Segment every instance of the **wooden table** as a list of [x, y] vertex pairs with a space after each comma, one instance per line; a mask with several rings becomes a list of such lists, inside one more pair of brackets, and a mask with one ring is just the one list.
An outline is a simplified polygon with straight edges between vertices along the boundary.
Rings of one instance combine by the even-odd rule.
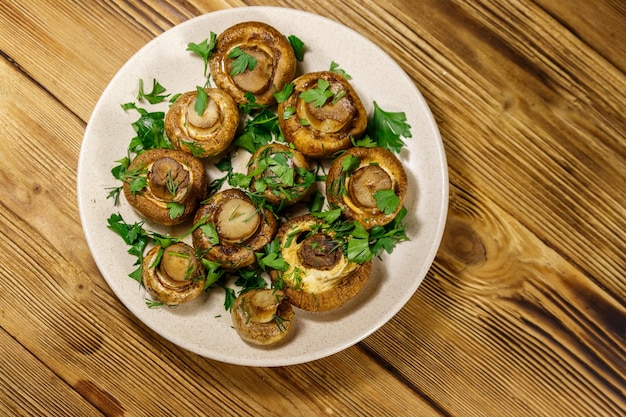
[[[253, 1], [226, 0], [77, 2], [4, 0], [0, 6], [0, 123], [2, 127], [0, 238], [0, 415], [147, 416], [169, 415], [504, 416], [619, 416], [626, 414], [626, 256], [626, 3], [618, 0], [450, 1], [437, 0]], [[88, 249], [78, 216], [76, 188], [77, 161], [86, 124], [102, 91], [125, 61], [146, 43], [164, 31], [195, 16], [227, 7], [270, 5], [298, 8], [338, 20], [380, 45], [403, 67], [424, 95], [438, 123], [449, 160], [450, 200], [446, 232], [431, 271], [407, 305], [387, 324], [360, 343], [330, 357], [300, 365], [271, 368], [251, 368], [215, 362], [180, 349], [146, 327], [123, 307], [101, 276]]]

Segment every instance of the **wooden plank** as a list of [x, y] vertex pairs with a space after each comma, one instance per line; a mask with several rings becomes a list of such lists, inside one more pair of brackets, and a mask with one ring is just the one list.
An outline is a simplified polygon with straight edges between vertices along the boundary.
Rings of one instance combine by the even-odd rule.
[[0, 344], [2, 351], [0, 359], [0, 414], [6, 416], [31, 415], [42, 416], [57, 416], [61, 415], [70, 416], [102, 416], [101, 412], [87, 401], [16, 341], [5, 331], [0, 329]]

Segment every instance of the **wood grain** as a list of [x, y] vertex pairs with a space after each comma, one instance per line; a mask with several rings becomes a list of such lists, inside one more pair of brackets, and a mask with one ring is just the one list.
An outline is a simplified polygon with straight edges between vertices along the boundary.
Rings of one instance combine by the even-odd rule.
[[[0, 4], [0, 124], [3, 134], [0, 150], [0, 347], [0, 415], [62, 415], [153, 416], [157, 415], [394, 416], [619, 416], [626, 414], [626, 124], [623, 110], [626, 99], [626, 7], [619, 1], [457, 1], [422, 0], [266, 1], [259, 0], [63, 2], [9, 2]], [[361, 343], [331, 357], [298, 366], [271, 368], [248, 368], [218, 363], [184, 351], [149, 330], [121, 305], [99, 273], [83, 237], [78, 214], [75, 181], [78, 155], [85, 126], [101, 93], [120, 66], [144, 44], [167, 29], [200, 14], [224, 8], [253, 5], [294, 7], [336, 19], [376, 42], [405, 69], [425, 97], [439, 125], [448, 157], [451, 189], [449, 219], [439, 253], [424, 283], [395, 318]]]

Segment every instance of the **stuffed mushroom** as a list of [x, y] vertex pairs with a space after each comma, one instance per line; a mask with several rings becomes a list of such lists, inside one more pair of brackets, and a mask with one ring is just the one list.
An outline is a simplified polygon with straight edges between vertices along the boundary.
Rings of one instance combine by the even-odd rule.
[[241, 293], [234, 302], [231, 308], [231, 314], [233, 325], [239, 336], [247, 342], [257, 345], [269, 345], [274, 344], [284, 339], [292, 328], [295, 316], [292, 306], [282, 291], [274, 289], [254, 289]]
[[285, 85], [291, 82], [295, 76], [296, 66], [296, 58], [290, 43], [286, 37], [273, 27], [263, 22], [250, 21], [237, 24], [228, 28], [217, 37], [215, 48], [212, 53], [209, 64], [212, 76], [217, 86], [226, 91], [239, 104], [250, 102], [250, 94], [256, 104], [271, 105], [276, 103], [274, 93], [283, 89]]
[[165, 131], [172, 144], [178, 149], [190, 153], [199, 158], [214, 156], [223, 152], [231, 143], [237, 131], [239, 120], [238, 108], [232, 97], [223, 90], [216, 88], [207, 88], [200, 91], [190, 91], [183, 94], [174, 102], [166, 114], [165, 121]]
[[291, 304], [304, 310], [315, 312], [336, 309], [358, 294], [368, 280], [372, 269], [371, 260], [360, 264], [349, 260], [342, 250], [342, 243], [331, 229], [325, 227], [325, 222], [309, 214], [305, 214], [291, 219], [281, 226], [276, 236], [282, 257], [288, 265], [285, 271], [272, 269], [269, 273], [274, 285], [284, 291]]
[[280, 143], [272, 143], [259, 148], [252, 156], [248, 164], [248, 174], [251, 178], [251, 189], [259, 193], [270, 203], [277, 206], [291, 205], [301, 200], [316, 180], [315, 172], [311, 170], [308, 162], [300, 152]]
[[191, 155], [182, 151], [166, 149], [152, 149], [139, 154], [129, 165], [123, 184], [124, 193], [128, 202], [146, 218], [157, 223], [170, 226], [182, 223], [193, 216], [200, 202], [205, 196], [207, 188], [207, 181], [205, 168], [203, 164]]
[[192, 232], [193, 245], [206, 259], [219, 263], [225, 270], [236, 270], [249, 266], [256, 262], [256, 253], [272, 240], [277, 230], [277, 220], [273, 213], [266, 208], [258, 207], [245, 192], [238, 189], [227, 189], [211, 196], [197, 211], [195, 217], [195, 223], [201, 225]]
[[304, 74], [293, 81], [294, 87], [290, 97], [278, 105], [278, 111], [279, 123], [286, 140], [306, 156], [323, 158], [330, 157], [337, 152], [352, 147], [352, 140], [360, 138], [366, 130], [367, 124], [367, 114], [360, 98], [346, 78], [335, 72], [323, 71]]
[[367, 230], [377, 225], [382, 226], [391, 222], [402, 209], [407, 190], [407, 177], [402, 164], [392, 152], [386, 149], [378, 147], [371, 148], [355, 147], [348, 150], [333, 161], [327, 175], [326, 184], [326, 191], [329, 204], [340, 208], [345, 216], [358, 222]]
[[164, 248], [159, 245], [153, 247], [145, 256], [142, 263], [142, 282], [147, 291], [153, 299], [167, 305], [178, 305], [198, 297], [203, 292], [205, 280], [204, 270], [200, 261], [196, 258], [194, 248], [184, 243], [180, 242], [168, 246]]

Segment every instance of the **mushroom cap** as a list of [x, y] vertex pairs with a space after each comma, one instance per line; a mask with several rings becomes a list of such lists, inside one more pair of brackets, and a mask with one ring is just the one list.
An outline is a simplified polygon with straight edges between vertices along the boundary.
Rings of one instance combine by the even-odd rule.
[[[217, 86], [226, 91], [238, 104], [247, 103], [246, 93], [252, 94], [255, 98], [255, 103], [265, 105], [271, 105], [276, 103], [274, 93], [283, 89], [285, 85], [291, 82], [295, 76], [296, 66], [296, 58], [290, 43], [286, 37], [273, 27], [265, 23], [253, 21], [237, 23], [228, 28], [217, 37], [215, 48], [212, 53], [209, 64], [212, 76]], [[257, 61], [253, 70], [248, 69], [238, 74], [233, 74], [233, 65], [234, 59], [228, 56], [237, 48]]]
[[252, 175], [251, 189], [256, 191], [260, 180], [265, 188], [261, 193], [268, 202], [274, 205], [291, 205], [301, 200], [310, 188], [314, 181], [309, 181], [297, 172], [302, 169], [310, 173], [310, 165], [302, 153], [281, 143], [270, 143], [259, 148], [251, 157], [248, 164], [248, 175]]
[[267, 345], [274, 344], [284, 339], [289, 332], [293, 325], [295, 314], [291, 304], [282, 291], [274, 289], [254, 289], [241, 293], [234, 302], [231, 308], [231, 315], [234, 327], [241, 338], [247, 342], [257, 345]]
[[207, 103], [203, 114], [199, 116], [194, 107], [198, 94], [197, 90], [183, 93], [171, 106], [165, 115], [165, 131], [172, 144], [178, 149], [190, 153], [199, 158], [214, 156], [219, 154], [228, 148], [235, 136], [239, 122], [239, 113], [237, 105], [230, 95], [223, 90], [216, 88], [207, 88], [203, 90], [207, 93]]
[[[351, 261], [342, 253], [340, 245], [336, 244], [332, 248], [326, 244], [334, 240], [332, 233], [318, 230], [324, 222], [309, 214], [305, 214], [291, 219], [282, 225], [277, 232], [276, 238], [279, 242], [283, 259], [290, 265], [286, 271], [269, 270], [270, 278], [275, 283], [282, 281], [284, 291], [291, 304], [306, 311], [319, 312], [338, 308], [358, 294], [367, 281], [371, 273], [372, 265], [370, 260], [360, 265]], [[330, 260], [326, 262], [319, 260], [325, 255], [330, 256]], [[321, 238], [319, 234], [328, 234], [327, 238]]]
[[[155, 246], [147, 253], [142, 262], [142, 283], [152, 298], [167, 305], [177, 305], [192, 300], [201, 294], [204, 288], [205, 279], [203, 266], [195, 256], [194, 248], [182, 242], [179, 242], [163, 248], [159, 245]], [[160, 251], [162, 255], [157, 262]]]
[[[128, 181], [124, 181], [123, 188], [125, 196], [130, 205], [138, 211], [146, 218], [157, 223], [168, 226], [182, 223], [193, 216], [200, 201], [205, 197], [207, 188], [207, 180], [205, 168], [201, 161], [186, 152], [168, 149], [151, 149], [140, 154], [129, 164], [128, 172], [137, 172], [146, 177], [147, 186], [138, 192], [132, 192]], [[170, 217], [169, 203], [175, 203], [184, 205], [184, 212], [175, 218]], [[169, 193], [163, 190], [169, 188]]]
[[[286, 140], [291, 143], [306, 156], [324, 158], [330, 157], [337, 152], [352, 147], [352, 139], [359, 139], [367, 129], [367, 114], [360, 98], [352, 86], [345, 77], [337, 73], [328, 71], [306, 73], [293, 80], [294, 88], [289, 98], [278, 105], [278, 113], [279, 123]], [[324, 104], [306, 100], [301, 94], [320, 88], [320, 79], [329, 84], [326, 90], [330, 93]]]
[[276, 218], [270, 210], [256, 207], [247, 194], [238, 189], [227, 189], [211, 196], [197, 211], [194, 219], [194, 223], [202, 222], [213, 227], [218, 239], [217, 243], [202, 230], [202, 226], [193, 231], [192, 238], [194, 247], [202, 253], [205, 258], [220, 263], [225, 270], [237, 270], [256, 263], [256, 252], [262, 250], [264, 246], [272, 240], [278, 227]]
[[[326, 185], [326, 192], [329, 204], [340, 207], [345, 217], [352, 219], [360, 223], [364, 228], [369, 229], [377, 225], [381, 226], [387, 224], [393, 220], [402, 208], [407, 193], [407, 176], [401, 161], [389, 150], [379, 147], [368, 148], [362, 147], [353, 147], [338, 157], [332, 162], [327, 174]], [[398, 202], [396, 208], [386, 212], [377, 206], [375, 198], [375, 192], [384, 190], [393, 190]], [[357, 157], [360, 161], [358, 166], [350, 172], [345, 172], [342, 163], [351, 156]]]

